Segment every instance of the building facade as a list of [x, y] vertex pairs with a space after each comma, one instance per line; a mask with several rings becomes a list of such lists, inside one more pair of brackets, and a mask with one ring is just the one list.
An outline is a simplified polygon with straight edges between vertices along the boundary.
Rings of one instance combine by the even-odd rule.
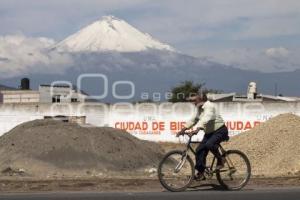
[[40, 100], [40, 95], [38, 91], [24, 90], [4, 90], [0, 91], [0, 103], [38, 103]]
[[0, 87], [0, 103], [4, 104], [15, 103], [21, 104], [26, 103], [76, 103], [83, 102], [87, 99], [88, 95], [76, 91], [72, 86], [66, 85], [40, 85], [38, 91], [30, 89], [29, 84], [29, 79], [22, 79], [21, 85], [19, 89], [6, 87]]
[[67, 85], [40, 85], [39, 88], [40, 99], [39, 102], [44, 103], [68, 103], [85, 102], [87, 95], [80, 93], [76, 92], [71, 86]]

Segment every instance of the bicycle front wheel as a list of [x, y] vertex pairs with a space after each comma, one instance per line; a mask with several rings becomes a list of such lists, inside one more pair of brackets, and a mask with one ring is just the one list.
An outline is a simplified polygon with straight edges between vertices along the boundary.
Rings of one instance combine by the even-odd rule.
[[167, 153], [159, 164], [158, 169], [158, 177], [160, 182], [164, 188], [170, 191], [174, 192], [178, 192], [186, 190], [191, 184], [193, 180], [194, 174], [195, 173], [194, 164], [192, 160], [185, 152], [176, 150], [168, 153]]
[[225, 156], [226, 162], [224, 168], [216, 172], [217, 179], [220, 184], [225, 188], [229, 190], [239, 190], [243, 188], [248, 182], [250, 178], [251, 174], [251, 168], [249, 160], [246, 155], [242, 152], [237, 150], [230, 150], [226, 152]]

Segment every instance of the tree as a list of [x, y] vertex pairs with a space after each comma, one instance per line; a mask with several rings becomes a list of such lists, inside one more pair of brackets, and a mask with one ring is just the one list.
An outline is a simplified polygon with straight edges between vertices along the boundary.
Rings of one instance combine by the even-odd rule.
[[186, 102], [186, 99], [187, 97], [196, 95], [200, 93], [201, 88], [203, 88], [204, 84], [196, 84], [192, 81], [185, 81], [176, 86], [171, 89], [172, 96], [170, 100], [169, 98], [169, 102], [174, 102], [172, 103], [179, 102]]
[[169, 98], [169, 102], [174, 102], [172, 103], [179, 102], [185, 102], [187, 101], [186, 98], [189, 97], [197, 95], [201, 93], [203, 94], [212, 93], [220, 93], [223, 91], [212, 89], [208, 89], [204, 87], [205, 85], [205, 83], [195, 83], [192, 81], [185, 81], [183, 82], [182, 82], [178, 85], [172, 88], [171, 90], [172, 96], [170, 100]]

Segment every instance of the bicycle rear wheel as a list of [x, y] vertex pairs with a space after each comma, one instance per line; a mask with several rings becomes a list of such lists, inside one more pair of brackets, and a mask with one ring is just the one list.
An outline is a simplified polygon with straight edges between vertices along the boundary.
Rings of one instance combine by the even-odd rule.
[[246, 155], [242, 152], [237, 150], [230, 150], [225, 153], [225, 157], [226, 161], [224, 168], [216, 172], [217, 179], [220, 184], [225, 188], [229, 190], [239, 190], [243, 188], [248, 182], [250, 178], [251, 174], [251, 168], [249, 160]]
[[194, 174], [195, 173], [194, 164], [192, 160], [185, 152], [176, 150], [168, 153], [167, 153], [159, 164], [158, 169], [158, 176], [159, 180], [163, 187], [170, 191], [174, 192], [178, 192], [186, 190], [191, 184], [193, 180]]

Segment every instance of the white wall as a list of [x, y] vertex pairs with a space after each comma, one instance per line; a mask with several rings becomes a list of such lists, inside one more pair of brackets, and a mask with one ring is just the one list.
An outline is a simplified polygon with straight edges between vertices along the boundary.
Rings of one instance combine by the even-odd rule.
[[39, 86], [40, 99], [39, 102], [42, 103], [52, 103], [52, 97], [56, 95], [59, 95], [60, 97], [60, 102], [69, 103], [70, 103], [72, 98], [78, 99], [76, 100], [79, 102], [84, 102], [86, 95], [83, 95], [70, 88], [72, 86], [68, 87], [57, 87], [43, 86]]
[[[46, 116], [64, 115], [71, 116], [86, 116], [87, 123], [97, 126], [109, 126], [119, 128], [125, 128], [134, 135], [142, 139], [157, 141], [179, 141], [174, 135], [184, 124], [191, 117], [195, 111], [193, 104], [183, 103], [178, 103], [174, 104], [168, 103], [153, 104], [147, 103], [134, 105], [126, 103], [121, 103], [112, 105], [108, 105], [99, 103], [75, 103], [70, 104], [32, 104], [28, 105], [24, 104], [0, 104], [0, 136], [17, 125], [24, 122], [36, 119], [42, 119]], [[300, 115], [300, 103], [273, 103], [269, 102], [259, 103], [243, 103], [230, 102], [226, 103], [216, 103], [230, 130], [230, 135], [235, 135], [250, 128], [259, 123], [279, 114], [289, 112]]]
[[2, 91], [1, 93], [0, 102], [5, 103], [35, 103], [39, 102], [39, 93], [37, 92], [28, 91], [24, 91], [20, 90], [22, 91]]

